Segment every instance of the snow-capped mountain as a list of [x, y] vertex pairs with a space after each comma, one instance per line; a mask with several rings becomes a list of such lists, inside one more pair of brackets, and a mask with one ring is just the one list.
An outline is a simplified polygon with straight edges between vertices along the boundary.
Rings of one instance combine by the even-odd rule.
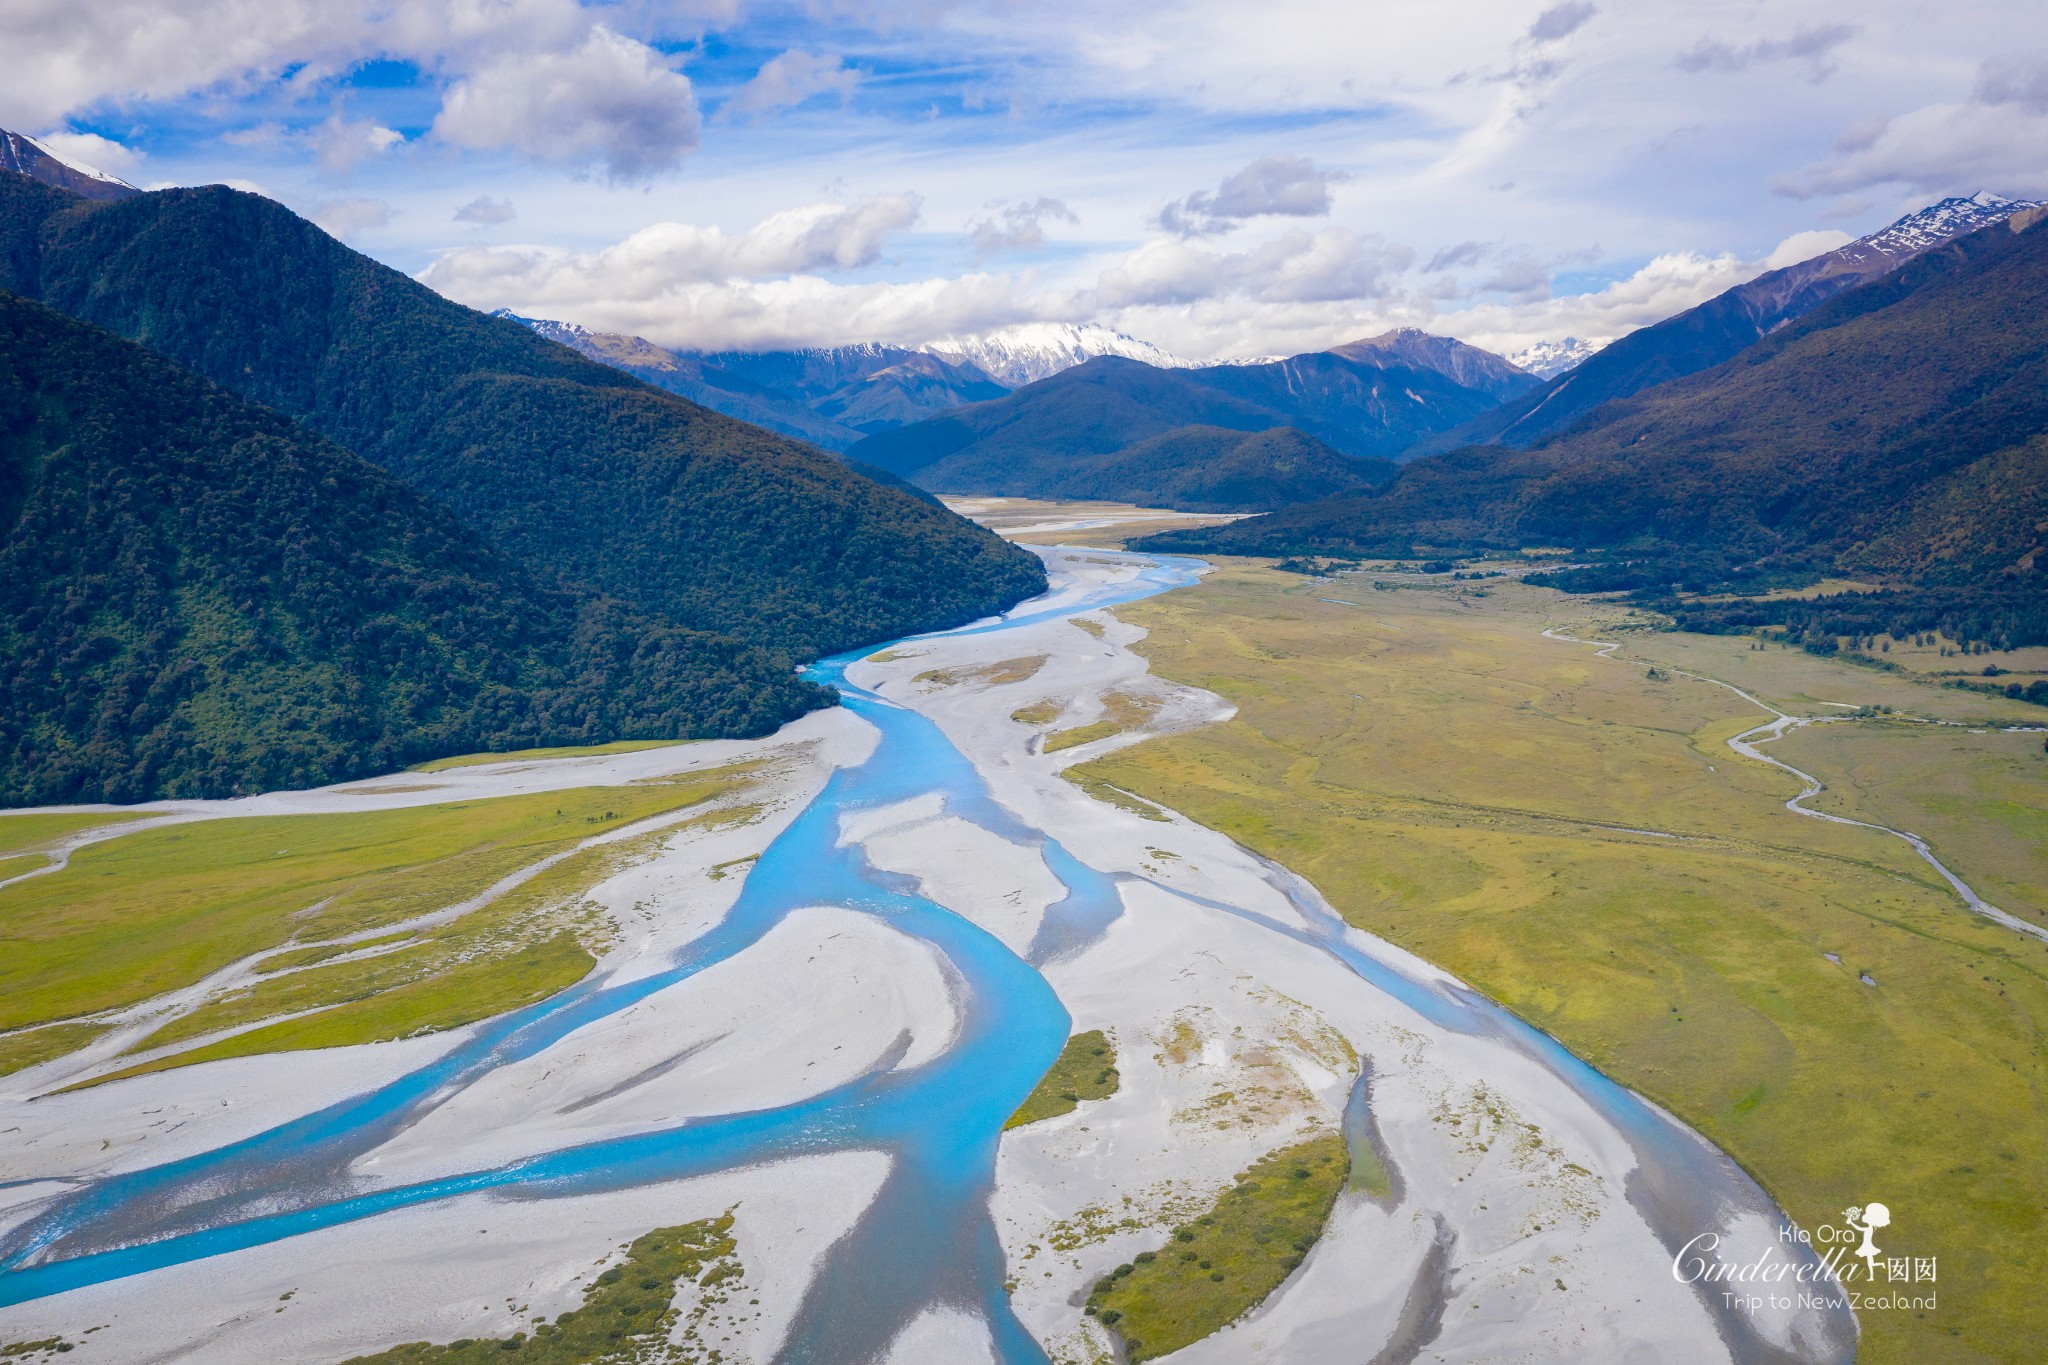
[[136, 187], [81, 162], [63, 156], [34, 138], [0, 129], [0, 170], [12, 171], [61, 188], [88, 199], [109, 200], [124, 198], [140, 193]]
[[1019, 324], [976, 336], [948, 336], [917, 348], [941, 357], [970, 363], [1005, 385], [1018, 387], [1043, 379], [1099, 356], [1119, 356], [1162, 368], [1196, 368], [1209, 363], [1185, 359], [1100, 324], [1042, 323]]
[[1888, 226], [1829, 254], [1853, 260], [1877, 255], [1896, 263], [1953, 239], [2001, 221], [2015, 213], [2038, 206], [2034, 201], [2015, 200], [1982, 191], [1969, 197], [1949, 197], [1897, 220]]
[[1506, 357], [1509, 361], [1520, 368], [1547, 380], [1574, 368], [1599, 350], [1600, 344], [1569, 336], [1558, 340], [1541, 342]]

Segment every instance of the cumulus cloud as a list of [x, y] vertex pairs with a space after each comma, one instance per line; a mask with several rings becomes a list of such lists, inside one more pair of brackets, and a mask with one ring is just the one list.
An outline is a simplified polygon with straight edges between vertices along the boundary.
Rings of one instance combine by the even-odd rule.
[[[544, 161], [600, 166], [615, 179], [635, 179], [673, 165], [696, 145], [699, 121], [689, 82], [655, 49], [606, 27], [576, 0], [491, 0], [488, 4], [394, 5], [354, 0], [99, 0], [89, 4], [28, 0], [0, 7], [0, 50], [34, 55], [13, 65], [0, 88], [0, 126], [48, 126], [87, 110], [134, 106], [198, 95], [210, 113], [257, 92], [283, 96], [287, 105], [316, 92], [366, 60], [382, 58], [413, 64], [444, 98], [435, 131], [455, 147], [520, 153]], [[393, 146], [391, 129], [348, 123], [307, 137], [307, 145], [328, 164], [345, 168]], [[732, 17], [722, 0], [663, 7], [658, 21], [667, 28], [699, 22], [716, 11]], [[649, 14], [628, 6], [637, 23], [655, 22]]]
[[1039, 249], [1045, 245], [1044, 220], [1051, 218], [1077, 225], [1079, 219], [1063, 201], [1042, 197], [1030, 202], [998, 206], [1001, 211], [970, 224], [969, 235], [978, 262], [1003, 252]]
[[509, 198], [493, 199], [487, 196], [480, 196], [458, 208], [453, 215], [453, 221], [479, 225], [495, 225], [513, 221], [516, 217], [516, 212], [513, 204]]
[[844, 64], [843, 59], [792, 49], [764, 62], [757, 75], [726, 101], [720, 112], [731, 116], [752, 117], [783, 108], [794, 107], [819, 94], [834, 94], [844, 101], [859, 84], [860, 73]]
[[1762, 262], [1764, 268], [1773, 270], [1783, 268], [1839, 248], [1853, 240], [1849, 234], [1838, 229], [1805, 230], [1785, 238]]
[[107, 138], [87, 132], [59, 131], [42, 134], [35, 139], [60, 158], [73, 163], [85, 165], [118, 178], [132, 179], [143, 161], [143, 154]]
[[602, 163], [613, 180], [638, 180], [674, 166], [696, 146], [701, 123], [691, 85], [659, 52], [598, 25], [576, 49], [562, 52], [517, 52], [498, 59], [453, 84], [433, 125], [432, 134], [453, 145], [474, 150], [511, 151], [540, 161], [568, 164]]
[[362, 163], [379, 157], [404, 141], [403, 135], [373, 120], [348, 121], [337, 111], [330, 118], [307, 133], [305, 139], [322, 166], [332, 172], [345, 173]]
[[427, 284], [457, 300], [523, 308], [552, 308], [577, 320], [659, 309], [685, 296], [701, 301], [728, 285], [745, 284], [735, 293], [760, 294], [752, 285], [765, 277], [802, 275], [822, 270], [858, 268], [878, 260], [888, 235], [913, 225], [921, 209], [916, 195], [875, 196], [849, 205], [818, 205], [777, 213], [738, 236], [710, 227], [673, 222], [655, 224], [597, 252], [534, 247], [464, 247], [442, 252], [421, 276]]
[[1732, 253], [1673, 252], [1657, 256], [1626, 277], [1590, 293], [1481, 303], [1439, 316], [1427, 326], [1506, 355], [1542, 341], [1573, 335], [1599, 345], [1697, 305], [1772, 268], [1805, 259], [1846, 242], [1847, 235], [1837, 231], [1809, 231], [1789, 236], [1761, 260], [1745, 260]]
[[306, 216], [325, 231], [342, 240], [353, 242], [364, 234], [383, 228], [391, 222], [394, 213], [386, 201], [372, 198], [344, 198], [316, 204], [306, 212]]
[[1674, 66], [1686, 72], [1740, 72], [1755, 63], [1797, 61], [1806, 64], [1810, 78], [1818, 82], [1833, 72], [1832, 52], [1861, 32], [1856, 24], [1838, 22], [1795, 29], [1788, 39], [1761, 40], [1739, 48], [1705, 37], [1675, 59]]
[[1260, 157], [1224, 180], [1215, 192], [1197, 191], [1167, 205], [1154, 219], [1163, 230], [1184, 238], [1227, 232], [1246, 220], [1266, 216], [1317, 217], [1331, 212], [1330, 186], [1347, 178], [1344, 174], [1315, 166], [1309, 159], [1286, 154], [1271, 154]]
[[1271, 302], [1307, 302], [1374, 298], [1389, 292], [1391, 278], [1412, 262], [1412, 254], [1373, 235], [1361, 235], [1337, 226], [1311, 233], [1299, 228], [1242, 252], [1221, 253], [1182, 241], [1154, 241], [1102, 272], [1095, 290], [1104, 307], [1171, 304], [1238, 297]]
[[1597, 6], [1585, 0], [1567, 0], [1542, 12], [1529, 29], [1528, 37], [1535, 42], [1548, 42], [1560, 40], [1575, 32], [1598, 14]]

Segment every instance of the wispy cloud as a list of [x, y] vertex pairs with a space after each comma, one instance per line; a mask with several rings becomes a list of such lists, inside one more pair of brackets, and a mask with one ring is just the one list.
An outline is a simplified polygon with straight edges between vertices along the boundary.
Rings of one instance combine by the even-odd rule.
[[494, 199], [488, 196], [479, 196], [456, 209], [452, 221], [478, 225], [498, 225], [515, 220], [517, 215], [512, 201], [508, 198]]
[[1804, 64], [1811, 79], [1817, 82], [1826, 79], [1835, 69], [1831, 59], [1836, 50], [1859, 34], [1860, 25], [1838, 22], [1799, 28], [1785, 39], [1764, 39], [1737, 47], [1709, 38], [1702, 38], [1673, 61], [1676, 68], [1690, 73], [1743, 71], [1753, 64], [1793, 61]]
[[860, 82], [860, 73], [846, 65], [841, 58], [790, 49], [764, 63], [755, 76], [726, 101], [720, 112], [729, 116], [754, 117], [776, 110], [798, 106], [818, 95], [832, 95], [843, 100], [852, 94]]

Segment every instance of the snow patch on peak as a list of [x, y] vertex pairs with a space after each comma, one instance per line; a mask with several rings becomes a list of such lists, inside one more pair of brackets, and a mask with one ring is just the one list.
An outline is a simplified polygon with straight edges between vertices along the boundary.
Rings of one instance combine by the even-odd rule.
[[1557, 340], [1540, 342], [1505, 357], [1514, 365], [1539, 377], [1547, 380], [1574, 368], [1602, 348], [1601, 344], [1568, 336]]
[[1949, 197], [1906, 216], [1853, 244], [1893, 258], [1907, 257], [2001, 221], [2022, 210], [2038, 206], [2032, 201], [2016, 200], [1981, 191], [1968, 197]]
[[1018, 324], [977, 335], [943, 337], [917, 348], [927, 353], [972, 364], [1004, 384], [1015, 388], [1040, 380], [1100, 356], [1118, 356], [1162, 368], [1197, 368], [1206, 363], [1178, 357], [1156, 346], [1099, 324], [1037, 322]]

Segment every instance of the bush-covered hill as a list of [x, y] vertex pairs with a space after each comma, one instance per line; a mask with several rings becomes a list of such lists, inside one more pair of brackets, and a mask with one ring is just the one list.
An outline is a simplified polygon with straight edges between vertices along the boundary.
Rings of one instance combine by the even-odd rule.
[[[1107, 500], [1196, 511], [1265, 511], [1361, 489], [1391, 478], [1398, 467], [1385, 460], [1351, 458], [1290, 427], [1251, 432], [1191, 424], [1107, 454], [1027, 458], [982, 470], [960, 487], [1003, 496]], [[925, 473], [926, 482], [945, 491], [951, 487], [946, 475]]]
[[785, 652], [670, 626], [619, 603], [545, 586], [434, 503], [351, 453], [116, 336], [14, 295], [0, 292], [0, 805], [221, 795], [342, 780], [449, 753], [618, 739], [762, 733], [831, 699], [828, 691], [796, 680]]
[[737, 632], [800, 657], [975, 619], [1043, 588], [1038, 560], [933, 504], [872, 481], [820, 452], [669, 395], [535, 335], [521, 324], [468, 310], [347, 248], [271, 200], [221, 187], [160, 191], [101, 206], [55, 198], [19, 176], [0, 175], [0, 260], [15, 261], [20, 291], [135, 340], [351, 449], [448, 506], [496, 547], [566, 582], [583, 584], [689, 628]]
[[2036, 210], [1935, 249], [1892, 274], [1843, 294], [1716, 368], [1599, 408], [1577, 427], [1530, 451], [1473, 449], [1411, 463], [1381, 494], [1310, 505], [1212, 530], [1166, 533], [1147, 542], [1162, 548], [1268, 553], [1377, 553], [1554, 544], [1607, 549], [1600, 565], [1560, 581], [1581, 588], [1702, 587], [1817, 571], [1868, 574], [1948, 600], [1970, 594], [1979, 605], [1975, 638], [2048, 641], [2048, 584], [2038, 438], [2048, 431], [2048, 232]]

